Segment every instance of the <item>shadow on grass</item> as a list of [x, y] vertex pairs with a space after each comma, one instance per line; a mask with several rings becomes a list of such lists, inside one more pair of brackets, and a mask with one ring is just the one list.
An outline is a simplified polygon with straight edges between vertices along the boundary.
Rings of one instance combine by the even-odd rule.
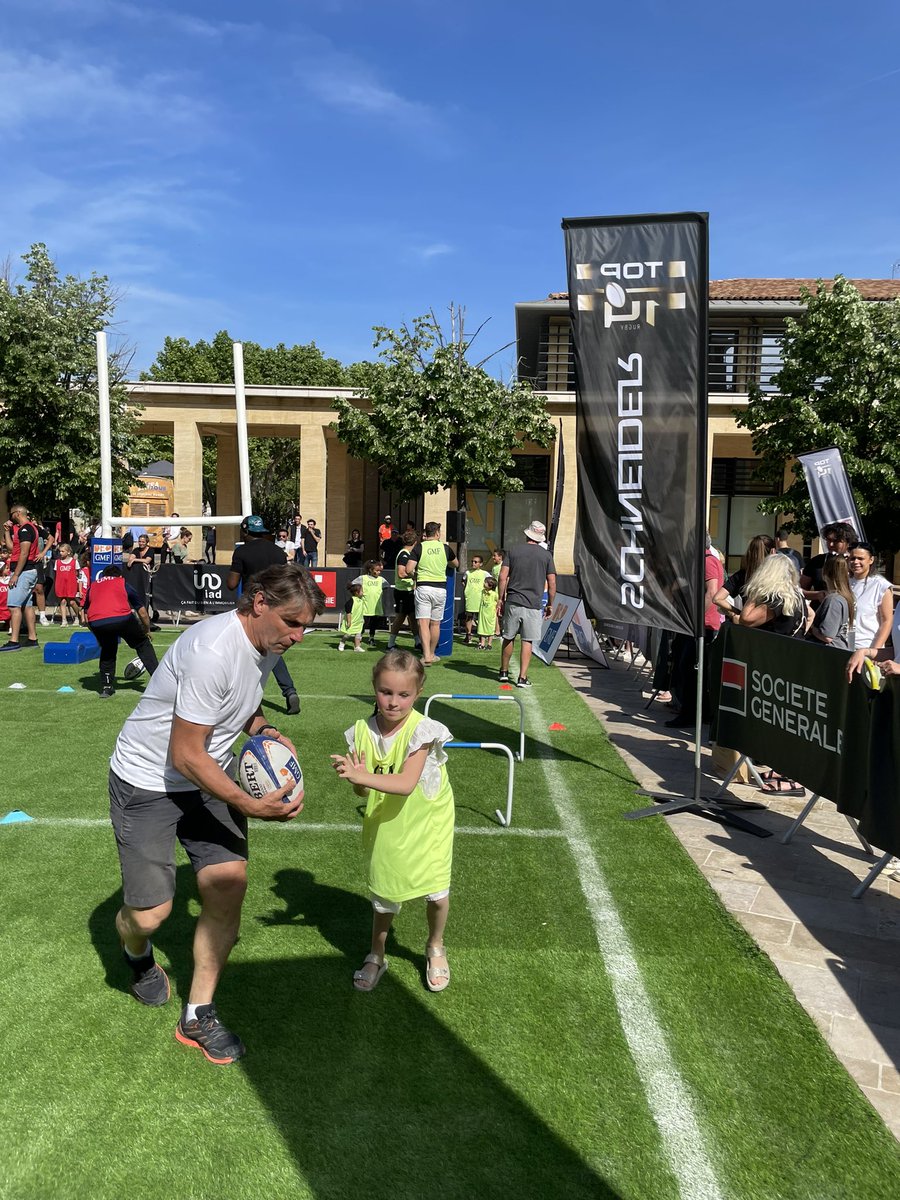
[[[224, 972], [216, 998], [224, 1019], [244, 1036], [249, 1052], [239, 1066], [256, 1090], [314, 1195], [322, 1200], [342, 1200], [360, 1191], [379, 1200], [407, 1200], [435, 1193], [443, 1198], [537, 1196], [617, 1200], [618, 1194], [438, 1017], [441, 1005], [454, 1005], [454, 997], [411, 991], [387, 971], [373, 995], [355, 992], [350, 979], [366, 948], [372, 909], [360, 895], [319, 883], [309, 871], [286, 869], [277, 872], [272, 890], [282, 906], [260, 920], [265, 926], [294, 925], [316, 928], [333, 952], [314, 956], [231, 963]], [[186, 903], [194, 888], [189, 867], [178, 868], [176, 909], [155, 940], [171, 961], [179, 992], [186, 996], [193, 924]], [[96, 908], [90, 919], [91, 934], [111, 986], [125, 988], [127, 981], [112, 920], [122, 897], [117, 892]], [[391, 939], [389, 956], [423, 966], [422, 957]], [[252, 923], [244, 937], [255, 936]]]
[[[518, 751], [519, 742], [518, 711], [505, 704], [503, 710], [516, 718], [514, 725], [492, 720], [488, 714], [494, 706], [482, 704], [476, 712], [442, 700], [435, 700], [429, 710], [429, 716], [446, 725], [458, 741], [496, 741], [506, 743], [514, 752]], [[558, 763], [583, 763], [628, 782], [630, 777], [625, 770], [619, 771], [613, 769], [603, 760], [604, 756], [600, 746], [606, 740], [601, 725], [591, 714], [585, 714], [594, 726], [598, 751], [595, 756], [588, 757], [567, 751], [547, 737], [535, 737], [525, 732], [525, 761], [529, 762], [550, 755]], [[580, 730], [577, 736], [583, 736]]]

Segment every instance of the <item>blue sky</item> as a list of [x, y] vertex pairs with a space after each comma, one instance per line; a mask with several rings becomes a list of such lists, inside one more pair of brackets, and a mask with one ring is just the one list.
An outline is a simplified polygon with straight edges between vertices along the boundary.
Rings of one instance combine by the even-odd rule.
[[[710, 212], [712, 276], [888, 276], [900, 255], [898, 130], [900, 5], [875, 0], [850, 7], [795, 0], [738, 5], [661, 0], [494, 3], [490, 0], [275, 0], [162, 3], [121, 0], [3, 0], [0, 12], [0, 260], [43, 240], [64, 272], [106, 272], [121, 291], [120, 328], [136, 349], [135, 371], [149, 364], [166, 336], [209, 337], [219, 329], [267, 344], [311, 341], [346, 362], [370, 356], [373, 324], [394, 325], [430, 308], [465, 303], [469, 327], [491, 318], [478, 343], [486, 353], [513, 338], [513, 304], [565, 288], [562, 216], [701, 209]], [[509, 374], [515, 357], [509, 350], [496, 361]]]

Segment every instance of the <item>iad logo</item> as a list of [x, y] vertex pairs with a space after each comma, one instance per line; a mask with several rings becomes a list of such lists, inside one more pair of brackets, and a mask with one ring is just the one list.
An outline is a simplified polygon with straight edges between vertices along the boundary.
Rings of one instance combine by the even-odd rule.
[[194, 587], [205, 594], [205, 598], [210, 599], [221, 599], [221, 577], [211, 573], [202, 571], [195, 568], [194, 573]]
[[722, 663], [721, 688], [719, 707], [722, 710], [735, 713], [742, 716], [746, 716], [747, 710], [747, 664], [740, 660], [724, 658]]
[[576, 278], [595, 282], [595, 271], [602, 285], [594, 290], [577, 295], [577, 307], [579, 311], [594, 311], [596, 297], [602, 294], [604, 327], [609, 328], [616, 323], [639, 324], [643, 321], [655, 327], [657, 311], [662, 305], [665, 296], [665, 306], [670, 310], [683, 310], [686, 306], [686, 292], [677, 290], [668, 281], [685, 279], [686, 266], [684, 261], [605, 262], [598, 265], [586, 263], [576, 264]]

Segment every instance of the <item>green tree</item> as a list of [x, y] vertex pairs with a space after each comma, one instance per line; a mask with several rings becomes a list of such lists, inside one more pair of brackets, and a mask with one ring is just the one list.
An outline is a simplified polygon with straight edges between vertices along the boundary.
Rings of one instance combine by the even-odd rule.
[[761, 511], [792, 513], [796, 529], [814, 534], [815, 524], [801, 465], [796, 460], [797, 454], [834, 445], [840, 448], [867, 535], [885, 552], [900, 548], [900, 524], [897, 520], [900, 484], [900, 301], [864, 302], [856, 288], [842, 276], [836, 276], [830, 289], [819, 279], [815, 293], [803, 292], [807, 311], [788, 320], [783, 345], [783, 367], [772, 379], [773, 393], [752, 389], [747, 410], [737, 414], [738, 424], [753, 431], [753, 448], [761, 460], [759, 475], [774, 482], [782, 481], [785, 464], [792, 460], [793, 481], [782, 495], [762, 501]]
[[[287, 346], [283, 343], [267, 348], [247, 340], [243, 345], [245, 383], [259, 386], [345, 386], [345, 369], [338, 359], [325, 357], [315, 343]], [[207, 383], [233, 383], [233, 337], [225, 330], [220, 330], [210, 342], [201, 339], [193, 344], [185, 338], [166, 338], [162, 348], [148, 371], [141, 374], [143, 379], [168, 382]]]
[[362, 398], [370, 402], [371, 412], [363, 411], [355, 402], [339, 397], [332, 402], [339, 415], [334, 428], [352, 456], [373, 462], [380, 470], [384, 487], [407, 499], [464, 483], [481, 485], [500, 496], [523, 489], [513, 452], [528, 440], [547, 447], [556, 435], [541, 398], [525, 383], [504, 384], [484, 370], [485, 359], [473, 364], [466, 358], [474, 339], [465, 337], [463, 309], [451, 306], [451, 332], [448, 338], [432, 311], [395, 330], [376, 326], [374, 346], [379, 349], [380, 362], [370, 365], [359, 381]]
[[[354, 386], [353, 380], [364, 377], [366, 363], [345, 369], [338, 359], [325, 357], [315, 343], [286, 346], [283, 342], [269, 349], [251, 341], [243, 343], [245, 384], [259, 386], [309, 386], [313, 387]], [[295, 438], [251, 438], [249, 448], [251, 493], [254, 510], [271, 521], [282, 522], [298, 501], [299, 448]], [[202, 339], [194, 343], [185, 338], [167, 338], [148, 372], [142, 373], [142, 379], [171, 382], [206, 383], [233, 383], [233, 337], [227, 330], [220, 330], [209, 343]], [[204, 498], [213, 502], [216, 488], [216, 451], [214, 438], [203, 438]], [[171, 458], [172, 438], [158, 437], [145, 441], [146, 457]]]
[[[93, 513], [100, 512], [99, 425], [95, 332], [105, 329], [112, 321], [116, 299], [106, 276], [92, 274], [89, 278], [61, 277], [44, 244], [36, 242], [23, 257], [28, 269], [23, 283], [14, 284], [9, 278], [0, 278], [0, 475], [13, 498], [22, 501], [45, 517], [67, 514], [71, 506]], [[110, 355], [113, 508], [121, 504], [134, 480], [133, 470], [139, 445], [137, 427], [139, 410], [129, 403], [124, 381], [129, 359], [127, 350]]]

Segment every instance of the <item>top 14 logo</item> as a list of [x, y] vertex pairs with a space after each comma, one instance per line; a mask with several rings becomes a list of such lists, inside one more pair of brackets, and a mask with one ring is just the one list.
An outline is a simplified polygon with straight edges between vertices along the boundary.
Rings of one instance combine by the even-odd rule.
[[658, 261], [585, 263], [576, 263], [576, 279], [594, 282], [601, 284], [592, 291], [578, 293], [576, 308], [580, 311], [594, 311], [597, 298], [603, 296], [603, 322], [606, 329], [617, 323], [640, 323], [643, 319], [649, 326], [655, 326], [657, 310], [664, 305], [670, 310], [683, 310], [686, 306], [686, 292], [674, 289], [671, 281], [684, 280], [686, 273], [685, 261]]

